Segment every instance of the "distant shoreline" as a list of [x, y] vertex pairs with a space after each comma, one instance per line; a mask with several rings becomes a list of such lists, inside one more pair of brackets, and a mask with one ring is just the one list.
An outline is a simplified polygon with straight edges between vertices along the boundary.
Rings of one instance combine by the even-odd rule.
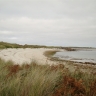
[[82, 48], [91, 49], [89, 48], [93, 49], [96, 49], [95, 47], [78, 47], [70, 46], [72, 47], [68, 46], [64, 47], [65, 46], [53, 46], [39, 45], [30, 45], [26, 44], [22, 45], [14, 43], [10, 43], [1, 41], [0, 44], [0, 49], [13, 48], [53, 48], [64, 49], [68, 51], [68, 50], [71, 51], [73, 50], [74, 52], [74, 49], [82, 49], [80, 48], [84, 49]]

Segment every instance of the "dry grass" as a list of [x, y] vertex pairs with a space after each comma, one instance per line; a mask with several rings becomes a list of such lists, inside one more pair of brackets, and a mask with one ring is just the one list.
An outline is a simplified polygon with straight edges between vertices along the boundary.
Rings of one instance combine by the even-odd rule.
[[59, 83], [60, 77], [60, 71], [58, 70], [52, 70], [51, 72], [51, 69], [49, 65], [39, 65], [35, 63], [37, 62], [32, 62], [30, 65], [26, 64], [21, 66], [17, 65], [12, 65], [11, 63], [13, 62], [9, 61], [11, 62], [4, 62], [2, 59], [0, 62], [0, 70], [1, 68], [0, 73], [0, 96], [52, 96], [52, 93], [57, 83], [58, 81]]
[[12, 65], [15, 64], [11, 61], [5, 62], [4, 60], [0, 59], [0, 96], [96, 96], [96, 75], [92, 73], [90, 75], [89, 73], [80, 71], [80, 67], [77, 67], [75, 71], [74, 72], [70, 72], [68, 68], [66, 68], [63, 64], [53, 65], [52, 66], [46, 65], [40, 65], [35, 62], [33, 62], [29, 65], [30, 64], [25, 64], [21, 66], [17, 65]]

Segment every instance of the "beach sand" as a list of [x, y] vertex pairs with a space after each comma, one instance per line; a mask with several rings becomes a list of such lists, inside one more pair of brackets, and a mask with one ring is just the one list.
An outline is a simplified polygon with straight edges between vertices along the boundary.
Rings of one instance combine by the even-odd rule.
[[20, 48], [16, 49], [8, 48], [10, 49], [6, 49], [0, 50], [0, 58], [4, 59], [5, 61], [12, 60], [14, 63], [15, 64], [23, 65], [21, 64], [26, 63], [28, 64], [33, 61], [34, 61], [40, 64], [55, 64], [57, 63], [49, 60], [48, 59], [45, 55], [44, 57], [44, 52], [46, 51], [53, 50], [57, 50], [55, 49], [51, 49], [47, 48], [49, 49], [45, 48], [31, 48], [33, 49], [29, 48], [24, 48], [26, 49]]

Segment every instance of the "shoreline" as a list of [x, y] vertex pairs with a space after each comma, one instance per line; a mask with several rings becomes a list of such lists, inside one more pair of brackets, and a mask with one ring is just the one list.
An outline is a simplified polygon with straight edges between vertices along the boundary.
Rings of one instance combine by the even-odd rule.
[[[12, 48], [14, 49], [10, 48], [8, 49], [4, 49], [0, 51], [0, 58], [5, 60], [6, 61], [10, 60], [13, 61], [14, 65], [20, 65], [20, 66], [24, 64], [30, 64], [31, 62], [35, 62], [41, 65], [51, 65], [49, 66], [62, 64], [66, 67], [64, 68], [67, 68], [71, 71], [69, 72], [74, 72], [76, 68], [77, 69], [79, 66], [79, 69], [83, 71], [83, 72], [87, 72], [89, 71], [90, 73], [94, 71], [95, 73], [96, 71], [96, 65], [94, 64], [88, 64], [88, 63], [86, 64], [78, 62], [76, 62], [65, 60], [61, 60], [57, 58], [51, 57], [58, 51], [64, 51], [64, 49], [60, 49], [54, 48], [55, 49], [47, 48], [24, 48], [26, 49], [22, 48], [17, 48], [19, 49]], [[45, 54], [47, 51], [47, 55]]]
[[[66, 51], [65, 49], [51, 48], [53, 49], [49, 48], [17, 48], [19, 49], [11, 48], [7, 48], [9, 49], [4, 49], [0, 50], [0, 58], [4, 59], [6, 61], [11, 60], [16, 64], [21, 64], [22, 65], [24, 63], [29, 63], [34, 60], [35, 62], [35, 60], [39, 62], [42, 61], [41, 63], [46, 64], [46, 62], [49, 63], [47, 62], [51, 63], [55, 62], [56, 63], [57, 61], [68, 62], [74, 63], [78, 64], [76, 63], [80, 64], [91, 65], [96, 65], [96, 63], [90, 62], [80, 62], [76, 61], [66, 60], [61, 59], [58, 57], [51, 57], [55, 54], [57, 53], [55, 52], [59, 52]], [[77, 48], [76, 50], [74, 49], [72, 49], [71, 52], [73, 50], [77, 51]], [[70, 50], [66, 50], [68, 51]]]

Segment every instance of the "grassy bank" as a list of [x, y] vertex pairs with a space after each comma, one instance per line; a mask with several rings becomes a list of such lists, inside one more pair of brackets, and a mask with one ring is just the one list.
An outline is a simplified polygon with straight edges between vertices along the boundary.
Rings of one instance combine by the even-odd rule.
[[[0, 49], [13, 48], [54, 48], [63, 49], [67, 51], [76, 51], [76, 48], [83, 48], [81, 47], [66, 47], [56, 46], [52, 46], [38, 45], [30, 45], [26, 44], [22, 45], [14, 43], [11, 43], [0, 41]], [[87, 48], [88, 48], [88, 47], [87, 46]]]
[[22, 45], [14, 43], [10, 43], [1, 41], [0, 44], [0, 49], [13, 48], [62, 48], [60, 47], [56, 46], [58, 47], [54, 46], [50, 46], [40, 45], [32, 45], [26, 44]]
[[59, 51], [57, 50], [48, 50], [50, 51], [45, 51], [44, 54], [46, 57], [51, 57], [52, 56], [57, 52]]
[[64, 68], [66, 67], [62, 64], [54, 65], [51, 66], [47, 65], [40, 65], [35, 62], [32, 62], [30, 65], [26, 64], [21, 65], [23, 66], [16, 65], [11, 61], [5, 62], [4, 60], [0, 59], [0, 96], [96, 96], [96, 74], [90, 73], [92, 74], [85, 73], [81, 71], [80, 72], [78, 68], [72, 73], [71, 73], [68, 68]]

